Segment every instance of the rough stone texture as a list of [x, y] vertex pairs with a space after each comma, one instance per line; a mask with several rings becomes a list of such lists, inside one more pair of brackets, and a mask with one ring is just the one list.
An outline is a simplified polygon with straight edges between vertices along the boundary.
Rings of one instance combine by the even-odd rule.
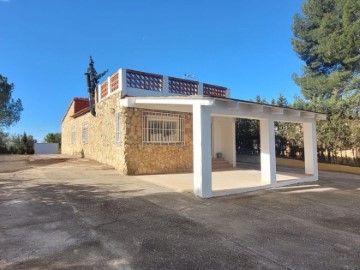
[[[143, 109], [120, 107], [119, 102], [119, 92], [104, 99], [100, 102], [96, 104], [96, 117], [93, 117], [89, 112], [76, 118], [72, 117], [74, 113], [74, 104], [72, 103], [62, 122], [62, 153], [90, 158], [112, 166], [119, 170], [125, 174], [149, 174], [179, 172], [188, 172], [192, 170], [193, 163], [192, 126], [192, 115], [189, 113], [180, 113], [185, 115], [185, 144], [181, 145], [173, 144], [168, 145], [154, 144], [142, 144], [142, 117]], [[121, 112], [121, 144], [115, 144], [115, 112]], [[88, 122], [88, 143], [84, 144], [82, 141], [82, 126], [84, 122]], [[72, 145], [71, 138], [72, 126], [75, 126], [76, 132], [76, 143]]]
[[[64, 154], [86, 157], [112, 166], [125, 173], [126, 169], [124, 157], [124, 140], [122, 139], [120, 144], [115, 144], [115, 112], [123, 112], [123, 110], [119, 104], [119, 92], [108, 97], [101, 102], [96, 104], [96, 117], [93, 117], [89, 112], [76, 118], [72, 117], [74, 110], [74, 104], [72, 103], [70, 108], [62, 123], [62, 147], [61, 152]], [[82, 126], [84, 122], [88, 122], [88, 142], [84, 144], [82, 141]], [[76, 132], [76, 143], [72, 145], [71, 137], [72, 127], [75, 126]], [[125, 123], [122, 116], [121, 130], [121, 134], [124, 134]]]
[[143, 109], [131, 108], [126, 108], [124, 111], [124, 117], [126, 120], [125, 147], [125, 157], [128, 174], [152, 174], [159, 173], [182, 172], [188, 172], [192, 170], [193, 162], [192, 127], [192, 115], [189, 113], [179, 113], [185, 115], [185, 142], [183, 145], [173, 144], [142, 144], [142, 119]]

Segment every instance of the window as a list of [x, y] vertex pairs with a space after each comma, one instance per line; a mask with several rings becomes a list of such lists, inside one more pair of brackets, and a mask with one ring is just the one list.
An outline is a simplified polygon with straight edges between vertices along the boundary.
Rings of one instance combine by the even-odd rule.
[[84, 122], [82, 126], [82, 142], [83, 144], [87, 144], [88, 142], [88, 123], [86, 122]]
[[72, 126], [71, 135], [71, 140], [72, 144], [75, 144], [76, 142], [76, 131], [75, 126]]
[[115, 117], [115, 142], [116, 144], [120, 144], [121, 142], [121, 114], [120, 112], [116, 112]]
[[184, 115], [176, 114], [155, 112], [143, 111], [143, 143], [168, 144], [184, 144]]

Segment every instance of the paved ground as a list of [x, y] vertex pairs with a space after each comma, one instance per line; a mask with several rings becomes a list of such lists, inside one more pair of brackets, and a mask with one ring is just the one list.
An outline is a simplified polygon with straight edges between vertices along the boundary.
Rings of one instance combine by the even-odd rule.
[[96, 162], [59, 156], [7, 157], [0, 155], [0, 269], [7, 269], [360, 269], [360, 176], [343, 173], [320, 173], [321, 180], [316, 183], [206, 200], [196, 198], [188, 193], [178, 193], [132, 177], [119, 176], [117, 172]]
[[[260, 164], [246, 163], [238, 163], [236, 168], [225, 169], [212, 172], [212, 187], [213, 195], [216, 196], [219, 191], [220, 193], [233, 190], [254, 188], [265, 187], [268, 183], [261, 182], [261, 177]], [[139, 180], [148, 182], [171, 189], [178, 192], [193, 192], [193, 173], [179, 173], [174, 174], [143, 175], [135, 177]], [[305, 175], [305, 169], [303, 168], [277, 166], [276, 178], [278, 182], [285, 181], [300, 180], [298, 179], [309, 177], [309, 175]]]

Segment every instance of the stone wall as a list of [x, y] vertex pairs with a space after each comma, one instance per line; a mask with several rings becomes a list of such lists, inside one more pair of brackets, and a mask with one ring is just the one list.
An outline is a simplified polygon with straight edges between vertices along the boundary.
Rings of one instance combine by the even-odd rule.
[[162, 173], [185, 172], [191, 172], [193, 166], [192, 121], [192, 115], [189, 113], [183, 113], [179, 112], [178, 114], [183, 114], [185, 117], [184, 125], [185, 131], [185, 143], [180, 145], [178, 144], [142, 144], [142, 117], [143, 109], [131, 108], [126, 108], [124, 115], [126, 119], [125, 150], [127, 173], [130, 174], [151, 174]]
[[[123, 115], [123, 110], [119, 105], [119, 93], [110, 96], [96, 105], [96, 117], [93, 117], [89, 112], [76, 118], [71, 117], [74, 112], [73, 108], [74, 104], [72, 104], [62, 123], [62, 153], [71, 155], [80, 156], [96, 160], [102, 163], [110, 165], [125, 173], [126, 169], [124, 157], [124, 140], [121, 140], [122, 143], [118, 144], [115, 143], [115, 113], [120, 111]], [[84, 122], [88, 122], [88, 142], [84, 144], [82, 141], [82, 126]], [[75, 144], [72, 144], [71, 137], [72, 126], [75, 126], [76, 132], [76, 140]], [[121, 134], [125, 134], [125, 123], [122, 116]]]
[[[96, 104], [96, 118], [89, 113], [79, 116], [75, 118], [71, 117], [74, 113], [74, 104], [72, 104], [62, 123], [62, 153], [72, 155], [81, 156], [99, 161], [99, 162], [110, 165], [125, 174], [150, 174], [180, 172], [188, 172], [192, 171], [193, 161], [192, 128], [192, 115], [189, 113], [179, 113], [185, 115], [185, 144], [180, 145], [174, 144], [165, 145], [157, 144], [142, 144], [142, 117], [143, 109], [120, 107], [119, 102], [119, 93], [110, 96]], [[121, 144], [115, 144], [115, 112], [121, 112]], [[82, 126], [84, 122], [88, 122], [88, 142], [83, 145], [82, 138]], [[76, 132], [76, 142], [72, 145], [71, 136], [71, 131], [73, 126], [75, 126]]]

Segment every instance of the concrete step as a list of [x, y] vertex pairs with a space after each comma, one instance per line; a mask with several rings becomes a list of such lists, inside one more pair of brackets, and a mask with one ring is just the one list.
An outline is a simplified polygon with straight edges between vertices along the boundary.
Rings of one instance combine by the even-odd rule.
[[232, 168], [232, 164], [231, 164], [226, 160], [223, 158], [213, 158], [212, 161], [212, 169], [215, 170], [219, 170], [228, 168]]

